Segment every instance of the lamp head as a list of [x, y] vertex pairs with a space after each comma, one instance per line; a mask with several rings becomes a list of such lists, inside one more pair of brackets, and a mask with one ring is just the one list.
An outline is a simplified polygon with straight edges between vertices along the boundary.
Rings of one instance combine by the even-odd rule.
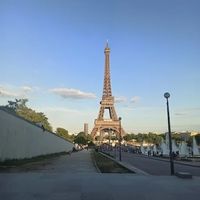
[[170, 93], [166, 92], [165, 94], [164, 92], [164, 96], [167, 100], [170, 96]]

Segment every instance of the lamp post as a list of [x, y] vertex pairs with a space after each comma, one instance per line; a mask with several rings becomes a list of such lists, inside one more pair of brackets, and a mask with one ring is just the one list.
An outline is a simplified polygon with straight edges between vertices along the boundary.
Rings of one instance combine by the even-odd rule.
[[121, 157], [121, 138], [122, 140], [121, 133], [121, 119], [123, 118], [119, 117], [119, 160], [121, 161], [122, 160]]
[[109, 147], [111, 143], [111, 129], [108, 129], [109, 137]]
[[170, 96], [170, 95], [167, 91], [164, 95], [165, 99], [166, 97], [167, 102], [166, 105], [167, 103], [167, 110], [168, 126], [169, 142], [170, 157], [170, 161], [171, 175], [174, 175], [174, 165], [172, 151], [172, 143], [171, 132], [170, 119], [169, 108], [169, 104], [168, 99]]

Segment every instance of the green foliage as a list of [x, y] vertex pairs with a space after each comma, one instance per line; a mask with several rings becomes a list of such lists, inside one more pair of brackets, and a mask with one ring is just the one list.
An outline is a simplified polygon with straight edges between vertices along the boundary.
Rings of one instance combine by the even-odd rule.
[[176, 141], [178, 143], [180, 143], [182, 140], [183, 142], [183, 140], [180, 134], [176, 133], [173, 133], [172, 135], [172, 139]]
[[144, 140], [145, 142], [145, 135], [147, 134], [138, 133], [138, 135], [136, 137], [136, 141], [142, 143]]
[[76, 137], [82, 137], [87, 138], [86, 134], [83, 132], [79, 132]]
[[63, 128], [58, 127], [56, 130], [56, 134], [60, 136], [60, 137], [67, 138], [65, 139], [69, 138], [68, 130], [67, 130]]
[[74, 142], [78, 144], [86, 145], [87, 143], [87, 139], [86, 138], [82, 136], [77, 136], [79, 137], [75, 137]]
[[35, 123], [39, 123], [43, 124], [44, 128], [49, 131], [52, 131], [52, 127], [48, 121], [48, 119], [45, 115], [44, 113], [40, 112], [36, 112], [36, 111], [32, 109], [27, 107], [26, 103], [28, 102], [28, 99], [15, 99], [15, 101], [8, 101], [8, 105], [5, 107], [7, 108], [14, 112], [19, 116], [31, 122]]
[[163, 139], [165, 139], [165, 134], [158, 134], [158, 136], [159, 136]]
[[15, 101], [8, 101], [8, 105], [6, 105], [6, 107], [12, 109], [10, 110], [18, 111], [16, 110], [21, 109], [25, 107], [26, 107], [26, 103], [28, 102], [28, 99], [15, 99]]
[[52, 128], [49, 122], [48, 123], [48, 118], [46, 117], [44, 113], [40, 112], [37, 112], [29, 108], [25, 107], [25, 108], [19, 110], [18, 109], [16, 113], [20, 116], [29, 121], [30, 121], [34, 123], [42, 123], [45, 129], [47, 130], [52, 131]]
[[93, 145], [92, 139], [91, 135], [85, 135], [85, 133], [83, 132], [81, 132], [76, 135], [78, 136], [75, 136], [74, 141], [76, 143], [82, 145], [84, 145], [88, 144]]
[[129, 141], [133, 139], [137, 140], [135, 141], [141, 143], [144, 141], [150, 143], [156, 144], [160, 144], [162, 139], [162, 136], [156, 134], [149, 132], [151, 133], [145, 134], [140, 133], [136, 134], [128, 134], [123, 137], [125, 139], [123, 140]]
[[148, 133], [146, 141], [150, 143], [156, 144], [157, 145], [161, 143], [162, 139], [162, 137], [154, 133], [150, 133], [152, 132]]
[[133, 139], [135, 139], [135, 135], [133, 134], [126, 134], [123, 138], [124, 140], [129, 141]]
[[[161, 143], [162, 139], [166, 140], [165, 139], [165, 134], [158, 134], [160, 135], [153, 133], [149, 132], [148, 134], [144, 134], [140, 133], [136, 134], [128, 134], [123, 137], [125, 139], [123, 140], [129, 141], [133, 139], [137, 140], [135, 141], [141, 143], [143, 142], [143, 141], [148, 143], [152, 143], [158, 145]], [[176, 143], [179, 143], [186, 140], [186, 141], [189, 147], [190, 146], [192, 145], [192, 136], [191, 136], [187, 138], [183, 137], [181, 134], [177, 133], [173, 133], [172, 135], [172, 139], [175, 140]], [[195, 137], [198, 145], [199, 143], [200, 145], [200, 134], [198, 134]]]
[[56, 134], [63, 138], [72, 142], [74, 139], [74, 135], [70, 135], [68, 134], [68, 130], [67, 130], [63, 128], [59, 127], [56, 129]]
[[74, 141], [75, 137], [75, 135], [74, 134], [70, 135], [71, 142], [72, 141]]
[[88, 141], [93, 141], [93, 139], [91, 135], [88, 135], [86, 136]]

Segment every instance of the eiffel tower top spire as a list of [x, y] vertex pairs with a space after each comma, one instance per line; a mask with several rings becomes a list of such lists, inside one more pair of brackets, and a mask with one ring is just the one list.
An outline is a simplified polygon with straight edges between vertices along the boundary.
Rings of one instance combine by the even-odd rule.
[[112, 95], [111, 87], [110, 72], [110, 49], [108, 45], [108, 41], [107, 40], [106, 46], [104, 50], [105, 58], [105, 65], [104, 80], [103, 95], [103, 99], [105, 99], [107, 97], [111, 97]]
[[110, 48], [108, 46], [108, 39], [106, 42], [106, 48]]

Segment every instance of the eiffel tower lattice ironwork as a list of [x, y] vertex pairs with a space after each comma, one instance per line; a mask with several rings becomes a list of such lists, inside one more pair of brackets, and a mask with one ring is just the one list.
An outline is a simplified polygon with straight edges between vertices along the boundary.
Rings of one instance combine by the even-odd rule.
[[[104, 51], [105, 57], [105, 66], [104, 79], [104, 83], [102, 99], [100, 103], [100, 108], [99, 112], [98, 117], [99, 118], [95, 119], [94, 126], [93, 131], [92, 129], [91, 135], [93, 139], [98, 135], [103, 136], [101, 135], [105, 132], [109, 132], [111, 131], [115, 133], [118, 137], [119, 138], [121, 132], [121, 136], [125, 135], [125, 133], [122, 127], [121, 128], [121, 123], [117, 116], [114, 105], [114, 98], [112, 95], [111, 85], [110, 70], [110, 49], [108, 46], [108, 41], [107, 43]], [[110, 119], [104, 119], [104, 114], [106, 109], [109, 111], [109, 115]]]

